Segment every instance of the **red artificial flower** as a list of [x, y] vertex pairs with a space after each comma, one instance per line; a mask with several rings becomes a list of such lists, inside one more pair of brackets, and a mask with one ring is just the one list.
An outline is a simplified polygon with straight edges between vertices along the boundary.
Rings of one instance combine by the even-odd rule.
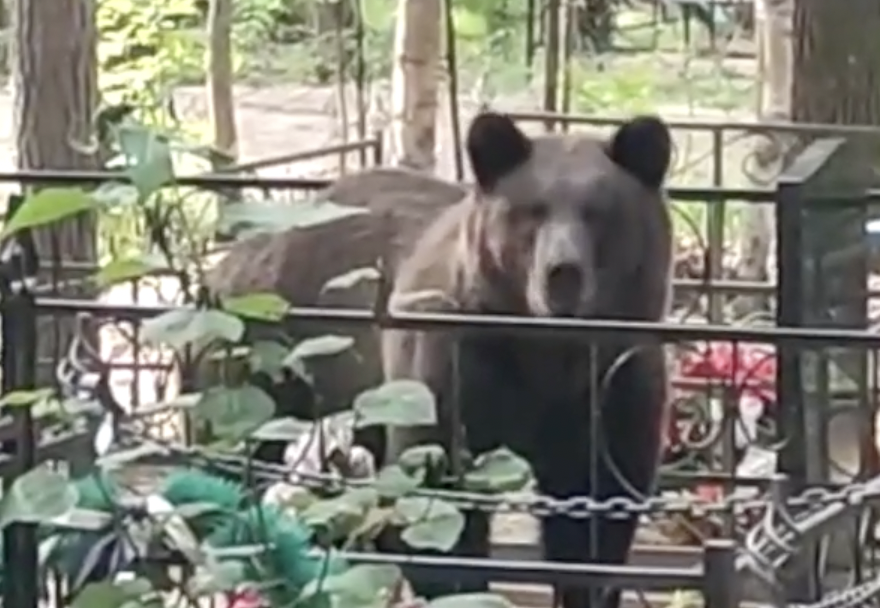
[[678, 361], [679, 372], [684, 378], [711, 380], [717, 381], [731, 386], [740, 393], [749, 393], [760, 398], [766, 403], [775, 402], [776, 357], [775, 352], [767, 348], [750, 345], [735, 345], [728, 342], [714, 342], [684, 354]]

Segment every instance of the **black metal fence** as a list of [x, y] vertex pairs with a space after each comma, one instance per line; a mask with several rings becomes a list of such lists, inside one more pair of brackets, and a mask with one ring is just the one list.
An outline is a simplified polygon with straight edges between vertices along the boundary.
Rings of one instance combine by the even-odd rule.
[[[407, 566], [461, 579], [484, 578], [506, 582], [615, 584], [637, 590], [697, 589], [710, 607], [736, 606], [744, 596], [815, 602], [827, 588], [830, 551], [822, 539], [832, 525], [836, 533], [855, 529], [850, 516], [858, 514], [877, 492], [877, 448], [873, 429], [876, 410], [879, 337], [865, 330], [868, 324], [866, 275], [870, 250], [864, 227], [870, 203], [879, 200], [848, 139], [819, 139], [805, 149], [779, 178], [776, 188], [671, 188], [672, 200], [698, 202], [725, 200], [775, 204], [777, 212], [776, 328], [734, 328], [717, 325], [662, 324], [501, 318], [416, 314], [375, 316], [373, 311], [302, 309], [291, 311], [288, 329], [325, 327], [340, 331], [365, 324], [432, 331], [513, 332], [524, 335], [578, 335], [597, 345], [608, 339], [661, 340], [682, 351], [703, 351], [717, 344], [729, 344], [733, 369], [698, 379], [698, 389], [721, 403], [721, 419], [696, 421], [723, 441], [701, 442], [697, 451], [710, 453], [709, 464], [697, 473], [666, 475], [665, 486], [721, 485], [727, 497], [700, 501], [678, 496], [602, 502], [586, 500], [554, 507], [574, 517], [595, 517], [608, 514], [710, 516], [723, 520], [718, 532], [674, 567], [643, 563], [631, 566], [549, 565], [518, 559], [501, 549], [498, 558], [489, 561], [442, 558], [408, 559]], [[2, 305], [2, 379], [4, 392], [34, 388], [37, 376], [37, 318], [84, 315], [134, 324], [167, 310], [164, 306], [138, 304], [119, 306], [48, 296], [31, 280], [38, 262], [27, 236], [6, 245], [0, 270]], [[15, 478], [41, 461], [60, 459], [76, 444], [91, 441], [87, 432], [48, 437], [39, 430], [27, 408], [19, 408], [2, 421], [0, 435], [6, 449], [0, 467], [7, 489]], [[772, 397], [763, 396], [771, 443], [778, 448], [778, 475], [744, 478], [733, 474], [739, 399], [757, 385], [770, 383]], [[16, 522], [4, 531], [4, 603], [19, 608], [38, 605], [36, 527]], [[833, 483], [828, 449], [830, 420], [838, 409], [855, 418], [861, 431], [853, 482], [845, 486]], [[328, 185], [324, 180], [257, 179], [234, 176], [207, 176], [182, 179], [177, 184], [211, 189], [244, 188], [315, 190]], [[873, 590], [863, 582], [871, 561], [864, 550], [864, 520], [837, 559], [863, 594]], [[118, 175], [33, 172], [0, 175], [0, 180], [32, 184], [96, 184]], [[754, 369], [736, 369], [739, 351], [749, 344], [765, 344], [775, 363], [759, 380], [748, 376]], [[375, 562], [401, 561], [400, 556], [359, 555], [356, 559]], [[729, 496], [729, 492], [744, 487], [757, 489], [757, 496]], [[541, 512], [528, 502], [512, 510], [527, 513]], [[496, 500], [487, 510], [505, 512], [505, 503]], [[681, 391], [694, 390], [684, 379], [676, 376]], [[754, 577], [770, 583], [769, 587], [751, 585]], [[799, 565], [791, 575], [787, 563]]]

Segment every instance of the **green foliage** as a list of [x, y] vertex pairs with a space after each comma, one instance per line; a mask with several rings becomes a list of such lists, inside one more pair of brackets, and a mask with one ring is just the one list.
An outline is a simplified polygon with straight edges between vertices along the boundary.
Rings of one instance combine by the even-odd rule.
[[45, 466], [39, 466], [19, 477], [8, 492], [0, 500], [0, 527], [4, 527], [12, 523], [45, 523], [65, 515], [75, 507], [78, 499], [78, 494], [76, 489], [63, 474], [52, 470]]
[[415, 426], [436, 424], [436, 402], [434, 396], [424, 384], [410, 380], [392, 380], [376, 388], [366, 391], [357, 397], [354, 403], [356, 418], [355, 425], [359, 428], [378, 425], [397, 426]]
[[420, 549], [432, 549], [442, 551], [450, 551], [455, 545], [465, 525], [463, 513], [454, 505], [440, 499], [421, 496], [404, 496], [395, 501], [394, 512], [405, 524], [400, 537], [410, 546]]
[[100, 64], [102, 93], [108, 104], [127, 102], [137, 106], [154, 106], [157, 91], [170, 92], [171, 87], [202, 71], [204, 46], [200, 36], [193, 28], [199, 26], [202, 20], [193, 0], [158, 0], [147, 4], [133, 0], [103, 0], [98, 4], [97, 23], [100, 34], [98, 53]]
[[[0, 525], [27, 521], [39, 525], [44, 539], [44, 565], [58, 568], [70, 578], [79, 603], [111, 608], [150, 605], [161, 580], [149, 577], [149, 587], [129, 582], [85, 584], [94, 578], [111, 579], [161, 546], [177, 551], [198, 571], [189, 592], [209, 595], [244, 582], [256, 582], [273, 605], [310, 606], [316, 601], [333, 605], [371, 605], [399, 579], [400, 573], [386, 567], [351, 567], [325, 548], [330, 541], [354, 548], [369, 548], [377, 533], [387, 526], [399, 527], [402, 539], [414, 547], [447, 551], [455, 545], [465, 523], [457, 492], [467, 490], [488, 493], [519, 489], [531, 479], [527, 464], [506, 449], [480, 456], [459, 475], [448, 468], [451, 460], [441, 446], [418, 446], [370, 479], [341, 479], [312, 490], [303, 487], [295, 503], [269, 507], [235, 484], [190, 469], [174, 472], [156, 493], [137, 499], [113, 483], [109, 471], [160, 451], [155, 444], [117, 446], [116, 424], [109, 418], [102, 423], [94, 444], [99, 457], [94, 473], [76, 481], [41, 466], [18, 478], [0, 502]], [[128, 253], [104, 264], [94, 278], [104, 286], [163, 272], [177, 280], [190, 301], [144, 322], [139, 336], [147, 344], [171, 348], [183, 365], [190, 358], [215, 360], [223, 372], [219, 383], [167, 405], [185, 411], [206, 433], [203, 444], [192, 449], [204, 459], [219, 453], [231, 458], [241, 446], [258, 439], [312, 440], [327, 428], [428, 425], [437, 423], [436, 399], [426, 385], [412, 380], [390, 380], [357, 396], [350, 411], [317, 421], [274, 420], [275, 404], [267, 393], [230, 372], [235, 363], [277, 374], [289, 369], [311, 380], [309, 367], [315, 359], [338, 356], [355, 345], [350, 336], [331, 334], [306, 339], [246, 342], [245, 321], [280, 322], [290, 309], [286, 301], [276, 294], [262, 292], [220, 299], [197, 285], [205, 270], [199, 241], [182, 210], [184, 198], [164, 193], [174, 180], [173, 150], [184, 148], [175, 139], [128, 119], [110, 129], [123, 171], [134, 189], [105, 185], [91, 192], [69, 188], [29, 195], [6, 228], [9, 233], [48, 225], [88, 209], [102, 216], [125, 209], [147, 228], [141, 241], [130, 245]], [[331, 203], [304, 202], [282, 208], [257, 201], [230, 207], [233, 211], [214, 214], [214, 225], [236, 226], [238, 232], [291, 230], [339, 220], [359, 211]], [[9, 392], [0, 402], [0, 407], [32, 407], [57, 399], [53, 390]], [[344, 288], [376, 277], [374, 270], [360, 269], [327, 284], [327, 288]], [[223, 557], [223, 551], [239, 552], [237, 557]], [[345, 458], [348, 447], [335, 448]]]

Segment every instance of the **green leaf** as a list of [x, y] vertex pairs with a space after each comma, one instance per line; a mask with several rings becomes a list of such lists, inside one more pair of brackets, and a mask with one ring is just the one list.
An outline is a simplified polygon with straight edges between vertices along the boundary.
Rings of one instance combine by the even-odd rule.
[[35, 523], [47, 523], [72, 511], [78, 501], [78, 492], [65, 475], [42, 465], [29, 471], [14, 481], [10, 490], [0, 499], [0, 528], [14, 522]]
[[361, 428], [378, 425], [395, 426], [404, 426], [435, 425], [437, 421], [436, 412], [436, 400], [428, 387], [421, 382], [410, 380], [392, 380], [376, 388], [365, 391], [356, 397], [353, 405], [356, 415], [355, 428]]
[[468, 490], [488, 493], [507, 492], [522, 490], [532, 479], [532, 471], [528, 462], [507, 448], [503, 447], [478, 456], [474, 463], [474, 468], [464, 476], [464, 488]]
[[303, 362], [310, 358], [334, 356], [338, 355], [352, 348], [354, 344], [354, 340], [352, 337], [335, 335], [330, 334], [313, 338], [308, 338], [298, 343], [284, 361], [286, 366], [295, 368]]
[[428, 603], [427, 608], [513, 608], [513, 605], [503, 596], [499, 594], [485, 593], [471, 593], [451, 595], [437, 598]]
[[290, 308], [289, 303], [279, 295], [269, 292], [265, 292], [225, 298], [222, 303], [222, 307], [228, 312], [241, 316], [270, 321], [278, 321], [282, 319]]
[[402, 540], [415, 549], [430, 549], [448, 552], [455, 546], [464, 528], [465, 520], [464, 516], [456, 506], [440, 499], [417, 496], [401, 497], [395, 502], [395, 514], [408, 524], [401, 533]]
[[197, 419], [208, 422], [213, 433], [218, 437], [225, 440], [238, 441], [246, 437], [274, 416], [276, 406], [270, 396], [258, 387], [251, 385], [244, 385], [240, 387], [232, 387], [215, 386], [206, 391], [195, 408], [194, 413]]
[[322, 292], [341, 289], [349, 289], [362, 282], [369, 281], [377, 281], [381, 278], [381, 274], [378, 269], [371, 267], [362, 267], [350, 271], [332, 278], [322, 287]]
[[395, 499], [406, 495], [417, 489], [421, 484], [423, 480], [407, 474], [399, 465], [392, 464], [385, 467], [379, 472], [372, 486], [377, 490], [382, 497]]
[[54, 394], [54, 390], [50, 388], [42, 388], [31, 390], [17, 390], [4, 394], [0, 400], [0, 407], [11, 406], [9, 407], [28, 406], [50, 399]]
[[145, 341], [155, 344], [165, 344], [177, 350], [192, 344], [198, 349], [215, 340], [234, 342], [240, 340], [244, 332], [244, 323], [235, 316], [219, 310], [212, 309], [179, 308], [167, 312], [144, 322], [142, 326], [142, 336]]
[[171, 271], [164, 257], [158, 254], [144, 254], [126, 258], [121, 258], [112, 261], [100, 269], [94, 276], [94, 280], [103, 288], [119, 283], [138, 279], [155, 273]]
[[369, 507], [349, 490], [343, 494], [334, 498], [315, 501], [300, 513], [303, 522], [312, 527], [319, 527], [330, 531], [334, 538], [345, 537], [363, 522]]
[[251, 346], [249, 360], [250, 369], [252, 373], [264, 373], [270, 376], [274, 380], [280, 380], [282, 372], [284, 368], [284, 362], [289, 352], [289, 348], [278, 342], [265, 340], [267, 341], [257, 341]]
[[152, 585], [144, 579], [139, 578], [133, 580], [116, 582], [106, 581], [89, 583], [79, 592], [71, 605], [71, 608], [122, 608], [131, 602], [135, 602], [148, 593], [152, 592]]
[[296, 441], [301, 437], [310, 433], [315, 429], [315, 423], [306, 421], [302, 421], [292, 417], [287, 417], [283, 418], [275, 418], [266, 422], [250, 435], [251, 439], [258, 441], [275, 441], [292, 443]]
[[174, 178], [174, 171], [170, 148], [166, 140], [146, 127], [132, 124], [124, 124], [117, 129], [117, 137], [121, 150], [126, 156], [129, 164], [126, 172], [144, 201], [166, 184], [171, 182]]
[[95, 200], [81, 189], [69, 188], [46, 188], [38, 191], [26, 198], [22, 205], [7, 222], [0, 234], [0, 238], [5, 238], [21, 230], [43, 226], [59, 221], [82, 212], [91, 210], [97, 207]]
[[433, 470], [446, 470], [447, 458], [444, 448], [440, 445], [432, 444], [427, 445], [419, 445], [406, 449], [398, 458], [398, 463], [406, 473], [412, 474], [418, 471]]
[[368, 208], [339, 205], [328, 201], [322, 202], [307, 201], [294, 203], [275, 203], [253, 202], [237, 203], [226, 205], [222, 208], [219, 224], [220, 232], [247, 237], [262, 233], [282, 232], [294, 228], [306, 228], [336, 221], [349, 217], [369, 213]]
[[380, 605], [386, 605], [389, 597], [403, 577], [400, 568], [394, 565], [368, 564], [361, 564], [353, 566], [338, 574], [317, 578], [309, 582], [302, 590], [299, 598], [306, 598], [320, 592], [326, 592], [333, 596], [333, 608], [358, 608], [372, 606], [383, 600]]

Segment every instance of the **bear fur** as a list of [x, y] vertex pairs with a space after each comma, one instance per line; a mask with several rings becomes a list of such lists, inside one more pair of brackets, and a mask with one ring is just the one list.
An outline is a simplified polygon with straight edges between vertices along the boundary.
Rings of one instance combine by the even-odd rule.
[[[441, 213], [398, 267], [391, 298], [391, 312], [420, 311], [658, 321], [667, 313], [671, 276], [672, 230], [663, 186], [670, 162], [671, 140], [667, 126], [655, 117], [637, 117], [625, 122], [608, 140], [579, 135], [527, 137], [506, 115], [487, 112], [473, 120], [467, 138], [468, 157], [477, 183], [470, 194]], [[504, 445], [531, 461], [540, 493], [561, 499], [577, 496], [641, 498], [651, 493], [660, 461], [668, 400], [666, 359], [661, 343], [640, 344], [620, 338], [591, 344], [568, 337], [526, 337], [515, 334], [386, 330], [381, 337], [385, 379], [415, 379], [426, 383], [438, 398], [438, 424], [434, 427], [387, 429], [387, 461], [394, 461], [405, 449], [421, 443], [441, 443], [448, 448], [450, 435], [457, 433], [472, 456]], [[588, 518], [551, 517], [542, 520], [543, 547], [546, 559], [573, 562], [625, 563], [638, 519], [598, 519], [594, 538]], [[470, 513], [455, 555], [488, 556], [489, 526], [486, 514]], [[413, 579], [415, 593], [429, 597], [486, 588], [454, 582], [433, 583]], [[563, 608], [585, 608], [596, 603], [586, 589], [562, 589]], [[600, 605], [616, 608], [620, 592], [606, 590]], [[418, 292], [442, 293], [426, 304], [410, 295]], [[452, 352], [457, 352], [457, 389], [452, 385]], [[382, 550], [402, 550], [399, 542], [385, 539]], [[458, 406], [461, 428], [451, 429], [454, 405]], [[594, 398], [590, 380], [597, 377], [601, 391]], [[591, 448], [600, 455], [591, 463]]]
[[[350, 289], [325, 291], [321, 288], [331, 279], [357, 268], [375, 266], [381, 257], [389, 266], [385, 272], [393, 273], [396, 262], [411, 249], [420, 233], [445, 209], [461, 200], [466, 194], [464, 187], [404, 169], [380, 168], [344, 176], [316, 195], [317, 200], [328, 200], [338, 204], [368, 208], [372, 212], [308, 228], [297, 228], [274, 234], [261, 234], [236, 242], [207, 274], [205, 284], [212, 294], [223, 297], [259, 292], [276, 292], [294, 306], [340, 308], [371, 308], [377, 294], [375, 283], [363, 283]], [[322, 393], [320, 410], [316, 410], [316, 403], [310, 386], [290, 373], [280, 383], [262, 374], [250, 379], [270, 394], [276, 402], [277, 416], [308, 420], [349, 407], [357, 394], [382, 382], [378, 340], [373, 329], [360, 330], [310, 327], [293, 337], [301, 338], [328, 333], [352, 335], [356, 340], [354, 352], [317, 361], [312, 370]], [[356, 439], [376, 455], [384, 452], [381, 429], [365, 429]], [[257, 451], [258, 458], [275, 462], [282, 461], [286, 443], [266, 442]], [[249, 327], [251, 339], [262, 337]], [[209, 369], [202, 374], [210, 378]]]

